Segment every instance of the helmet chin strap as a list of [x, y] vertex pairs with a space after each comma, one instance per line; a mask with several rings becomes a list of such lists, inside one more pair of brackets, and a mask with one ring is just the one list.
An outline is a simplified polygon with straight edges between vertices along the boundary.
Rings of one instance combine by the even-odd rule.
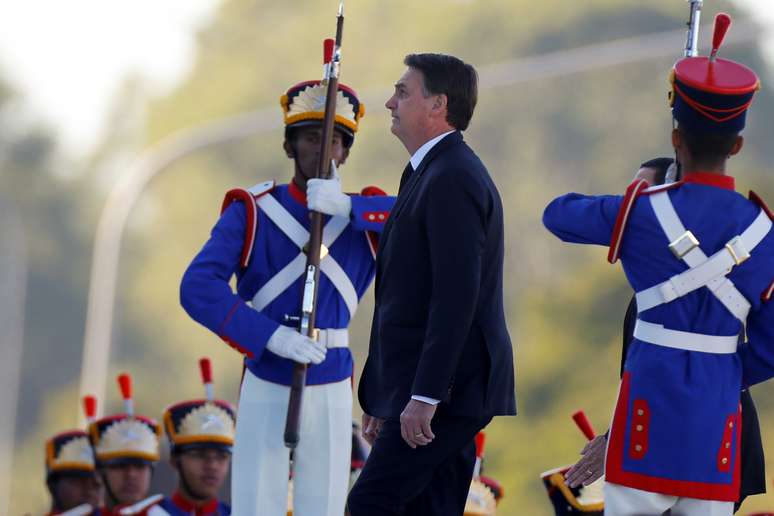
[[99, 474], [102, 479], [105, 491], [113, 507], [118, 506], [119, 502], [112, 489], [108, 480], [107, 474], [105, 472], [103, 468], [99, 468]]
[[292, 156], [294, 164], [294, 177], [299, 175], [305, 178], [306, 177], [303, 173], [303, 170], [301, 166], [300, 162], [298, 158], [298, 152], [294, 138], [288, 139], [288, 141], [292, 151]]
[[61, 511], [65, 509], [59, 496], [57, 487], [58, 481], [47, 480], [47, 484], [52, 500], [52, 511]]
[[[678, 149], [674, 149], [674, 153], [675, 157], [674, 162], [669, 168], [665, 177], [665, 182], [676, 182], [682, 180], [682, 165], [678, 157], [677, 150]], [[678, 124], [677, 120], [673, 116], [672, 121], [673, 130], [678, 128]]]

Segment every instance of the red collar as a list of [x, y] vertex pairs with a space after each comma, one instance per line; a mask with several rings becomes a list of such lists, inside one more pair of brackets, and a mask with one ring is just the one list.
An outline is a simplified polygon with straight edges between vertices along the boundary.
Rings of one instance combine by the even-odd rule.
[[684, 183], [696, 183], [734, 191], [735, 189], [735, 179], [731, 176], [697, 171], [686, 173], [682, 180]]
[[288, 189], [289, 193], [293, 199], [304, 206], [306, 206], [307, 202], [306, 192], [301, 190], [296, 184], [294, 180], [291, 180], [289, 184]]
[[172, 495], [172, 502], [179, 508], [187, 513], [196, 515], [197, 516], [205, 516], [215, 514], [218, 508], [218, 501], [214, 498], [210, 500], [200, 507], [196, 507], [195, 503], [189, 500], [178, 490]]

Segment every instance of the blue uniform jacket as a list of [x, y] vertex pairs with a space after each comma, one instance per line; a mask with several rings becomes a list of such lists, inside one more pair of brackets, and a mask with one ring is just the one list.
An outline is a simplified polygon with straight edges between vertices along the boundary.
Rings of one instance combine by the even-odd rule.
[[[748, 342], [740, 346], [735, 354], [714, 354], [658, 346], [634, 339], [629, 349], [611, 431], [605, 477], [611, 482], [670, 495], [729, 501], [737, 500], [739, 476], [739, 401], [741, 388], [774, 377], [774, 302], [763, 302], [774, 278], [774, 230], [752, 251], [752, 258], [734, 268], [728, 276], [752, 306], [746, 328]], [[683, 224], [695, 234], [708, 257], [735, 236], [744, 232], [762, 208], [735, 192], [733, 177], [697, 173], [689, 175], [667, 192]], [[619, 252], [624, 272], [635, 293], [655, 285], [688, 268], [671, 253], [665, 235], [646, 196], [634, 201]], [[590, 196], [573, 193], [554, 199], [545, 210], [543, 220], [547, 229], [566, 242], [609, 246], [623, 196]], [[674, 330], [720, 336], [739, 335], [743, 330], [742, 325], [705, 286], [669, 303], [656, 306], [638, 315], [640, 319]]]
[[[260, 379], [289, 386], [294, 362], [280, 357], [265, 349], [267, 341], [280, 324], [294, 326], [284, 316], [299, 316], [303, 277], [299, 278], [260, 313], [247, 304], [264, 284], [300, 253], [298, 248], [259, 208], [252, 254], [246, 268], [239, 267], [247, 226], [247, 211], [243, 202], [234, 202], [225, 210], [212, 230], [210, 237], [183, 275], [180, 292], [181, 304], [191, 317], [215, 333], [228, 343], [246, 355], [245, 366]], [[381, 231], [395, 198], [384, 195], [352, 195], [351, 222], [328, 251], [350, 278], [360, 299], [374, 279], [375, 234]], [[321, 272], [318, 293], [316, 327], [338, 329], [348, 327], [351, 316], [342, 297], [325, 275]], [[307, 374], [307, 384], [314, 385], [335, 382], [351, 377], [353, 369], [352, 358], [349, 348], [332, 348], [327, 351], [326, 359], [320, 365], [310, 365]], [[278, 186], [264, 195], [272, 195], [304, 228], [309, 229], [309, 215], [304, 194], [292, 183]], [[237, 293], [233, 292], [229, 282], [234, 274], [237, 278]]]

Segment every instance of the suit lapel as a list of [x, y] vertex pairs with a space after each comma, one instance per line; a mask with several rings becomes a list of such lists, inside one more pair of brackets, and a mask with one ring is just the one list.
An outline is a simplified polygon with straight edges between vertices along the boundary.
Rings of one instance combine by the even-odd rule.
[[434, 146], [430, 150], [423, 159], [416, 170], [404, 181], [406, 171], [404, 169], [398, 196], [389, 216], [381, 235], [376, 257], [377, 267], [383, 250], [386, 246], [392, 226], [416, 187], [429, 164], [433, 159], [445, 149], [463, 141], [460, 131], [455, 131], [442, 139]]
[[460, 131], [455, 131], [442, 139], [434, 146], [429, 151], [401, 190], [388, 220], [393, 220], [397, 218], [429, 165], [435, 157], [439, 155], [442, 151], [451, 146], [462, 141], [462, 137]]

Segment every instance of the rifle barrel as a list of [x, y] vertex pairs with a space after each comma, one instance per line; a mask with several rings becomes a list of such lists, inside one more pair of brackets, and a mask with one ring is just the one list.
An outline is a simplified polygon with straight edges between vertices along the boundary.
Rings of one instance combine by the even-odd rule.
[[686, 45], [684, 51], [684, 57], [694, 57], [698, 55], [698, 36], [703, 0], [688, 0], [689, 2], [690, 14], [688, 24], [688, 29], [686, 39]]

